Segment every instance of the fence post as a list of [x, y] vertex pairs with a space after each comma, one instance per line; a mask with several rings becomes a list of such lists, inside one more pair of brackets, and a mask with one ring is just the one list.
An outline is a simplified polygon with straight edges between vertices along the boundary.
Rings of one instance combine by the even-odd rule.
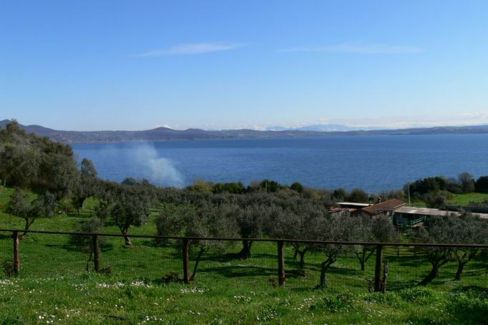
[[374, 291], [377, 292], [381, 292], [382, 290], [382, 283], [381, 279], [382, 273], [382, 260], [383, 246], [379, 244], [376, 248], [376, 257], [375, 270], [374, 287]]
[[278, 280], [279, 286], [284, 286], [286, 277], [285, 272], [284, 248], [284, 241], [279, 241], [277, 242], [278, 256]]
[[98, 235], [94, 234], [96, 235], [92, 235], [93, 257], [94, 255], [94, 268], [96, 272], [99, 272], [100, 270], [100, 250], [98, 240]]
[[188, 284], [190, 282], [189, 277], [189, 256], [190, 240], [184, 237], [183, 242], [182, 252], [183, 254], [183, 279], [184, 283]]
[[19, 273], [20, 269], [20, 263], [19, 244], [20, 244], [18, 231], [13, 231], [12, 237], [13, 239], [13, 270], [15, 275], [17, 275]]

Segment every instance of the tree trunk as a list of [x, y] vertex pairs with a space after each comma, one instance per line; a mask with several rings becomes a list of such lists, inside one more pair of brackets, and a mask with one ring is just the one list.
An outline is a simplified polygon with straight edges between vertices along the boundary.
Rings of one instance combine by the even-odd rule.
[[25, 224], [24, 229], [23, 236], [26, 236], [27, 234], [28, 229], [29, 231], [29, 223], [28, 219], [25, 219]]
[[432, 268], [430, 272], [419, 284], [420, 285], [426, 285], [432, 282], [437, 276], [439, 272], [440, 265], [437, 263], [433, 264], [432, 263]]
[[455, 277], [455, 280], [461, 280], [463, 270], [467, 262], [468, 261], [462, 261], [464, 262], [458, 261], [458, 265]]
[[243, 246], [241, 250], [238, 255], [239, 258], [242, 259], [246, 259], [251, 257], [251, 253], [252, 241], [247, 240], [243, 240], [242, 242]]
[[365, 267], [366, 263], [372, 255], [374, 251], [375, 250], [369, 250], [369, 251], [365, 248], [363, 247], [360, 253], [356, 252], [355, 253], [357, 257], [360, 264], [360, 269], [361, 271], [365, 271]]
[[319, 286], [318, 287], [322, 289], [328, 288], [327, 287], [327, 281], [326, 272], [330, 264], [329, 265], [327, 261], [321, 263], [321, 269]]
[[298, 248], [295, 244], [293, 247], [294, 247], [294, 252], [293, 259], [296, 260], [298, 256]]
[[26, 236], [27, 236], [28, 230], [29, 230], [31, 225], [34, 223], [34, 219], [30, 220], [27, 218], [26, 217], [25, 222], [24, 231], [22, 237], [21, 235], [21, 239]]
[[302, 271], [304, 269], [305, 263], [305, 255], [307, 251], [305, 248], [304, 250], [300, 251], [298, 251], [300, 258], [299, 263], [299, 267]]
[[88, 273], [89, 269], [89, 266], [91, 261], [92, 261], [93, 254], [93, 250], [94, 249], [90, 248], [90, 251], [86, 266], [86, 270]]
[[196, 259], [194, 267], [193, 272], [190, 278], [190, 281], [193, 281], [196, 276], [197, 271], [198, 267], [201, 257], [203, 254], [205, 250], [205, 248], [203, 247], [201, 247]]
[[132, 245], [132, 243], [129, 237], [127, 232], [123, 232], [123, 236], [125, 245], [131, 247]]

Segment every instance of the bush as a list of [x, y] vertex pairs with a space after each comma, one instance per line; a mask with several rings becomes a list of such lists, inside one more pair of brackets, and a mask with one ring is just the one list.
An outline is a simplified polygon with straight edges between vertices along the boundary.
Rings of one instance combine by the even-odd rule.
[[466, 324], [485, 324], [487, 319], [488, 311], [488, 299], [470, 297], [464, 294], [460, 294], [452, 297], [446, 307], [447, 312], [449, 313], [452, 318], [461, 323]]
[[171, 283], [175, 283], [182, 282], [182, 279], [180, 279], [179, 274], [176, 272], [170, 272], [166, 274], [161, 278], [161, 282], [166, 284]]
[[218, 183], [214, 185], [212, 190], [214, 194], [223, 193], [241, 194], [246, 192], [246, 188], [244, 186], [241, 182], [236, 182], [238, 183]]
[[447, 190], [448, 184], [448, 180], [443, 177], [428, 177], [414, 182], [409, 185], [411, 194], [416, 196], [423, 195], [430, 192], [434, 192], [443, 191]]
[[431, 290], [425, 288], [417, 287], [415, 288], [411, 288], [403, 290], [399, 293], [400, 297], [405, 301], [413, 303], [431, 302], [432, 297], [433, 299], [433, 294]]
[[323, 297], [320, 302], [315, 304], [310, 307], [311, 310], [323, 310], [334, 313], [337, 312], [345, 312], [349, 311], [353, 309], [355, 300], [353, 294], [349, 292], [346, 292], [335, 295]]
[[298, 182], [294, 182], [290, 187], [290, 189], [299, 193], [302, 193], [304, 189], [303, 185], [302, 184]]
[[391, 306], [398, 306], [400, 303], [400, 297], [395, 293], [390, 293], [372, 292], [363, 296], [363, 300], [372, 303], [383, 304]]
[[427, 207], [432, 208], [443, 209], [445, 208], [450, 195], [450, 193], [445, 191], [441, 191], [433, 193], [428, 193], [422, 196], [424, 202], [426, 203]]
[[5, 260], [2, 264], [3, 271], [6, 277], [11, 277], [15, 275], [14, 267], [12, 261], [8, 260]]
[[355, 202], [368, 203], [369, 201], [369, 194], [364, 191], [360, 189], [353, 189], [349, 195], [348, 194], [347, 200], [351, 202]]
[[481, 193], [488, 193], [488, 176], [482, 176], [476, 181], [475, 186], [475, 191]]

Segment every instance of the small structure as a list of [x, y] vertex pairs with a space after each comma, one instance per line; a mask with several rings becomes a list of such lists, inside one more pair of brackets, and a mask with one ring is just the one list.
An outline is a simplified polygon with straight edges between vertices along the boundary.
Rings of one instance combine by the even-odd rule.
[[348, 202], [338, 202], [336, 207], [330, 210], [331, 213], [342, 214], [346, 214], [356, 216], [366, 216], [373, 217], [381, 214], [384, 215], [391, 216], [395, 210], [405, 205], [405, 202], [397, 199], [391, 199], [379, 203], [373, 204], [366, 203]]
[[[403, 229], [421, 226], [426, 219], [433, 217], [460, 216], [464, 214], [458, 211], [416, 207], [407, 206], [406, 203], [398, 199], [391, 199], [375, 204], [351, 202], [338, 202], [335, 207], [331, 208], [329, 212], [336, 215], [366, 216], [373, 217], [380, 215], [385, 215], [391, 217], [394, 225], [399, 228]], [[477, 216], [483, 219], [488, 219], [488, 213], [481, 213], [467, 212], [474, 216]]]
[[363, 215], [372, 216], [381, 215], [379, 214], [390, 216], [398, 209], [406, 205], [405, 204], [402, 200], [396, 199], [391, 199], [385, 201], [362, 208], [361, 212]]
[[369, 206], [372, 204], [367, 203], [349, 202], [338, 202], [337, 205], [341, 208], [348, 208], [361, 209]]
[[329, 212], [336, 215], [351, 215], [355, 216], [359, 215], [362, 209], [371, 205], [371, 204], [366, 203], [348, 202], [338, 202], [336, 207], [332, 208]]
[[[400, 228], [417, 227], [421, 225], [427, 218], [434, 217], [461, 216], [462, 213], [455, 211], [443, 210], [431, 208], [422, 208], [414, 207], [404, 206], [395, 210], [393, 214], [393, 222], [396, 226]], [[472, 213], [473, 216], [477, 216], [483, 219], [488, 219], [488, 214]]]

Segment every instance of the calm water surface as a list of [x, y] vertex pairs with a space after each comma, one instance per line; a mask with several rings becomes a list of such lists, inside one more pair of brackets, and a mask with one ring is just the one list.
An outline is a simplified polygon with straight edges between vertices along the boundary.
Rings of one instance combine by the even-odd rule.
[[99, 144], [78, 144], [73, 147], [79, 159], [88, 158], [94, 161], [101, 177], [117, 181], [121, 180], [128, 176], [139, 178], [146, 178], [157, 184], [171, 186], [182, 186], [190, 184], [195, 180], [202, 179], [218, 182], [231, 181], [241, 181], [247, 184], [253, 181], [266, 178], [289, 184], [297, 180], [307, 186], [322, 188], [334, 188], [341, 187], [349, 189], [358, 187], [373, 192], [400, 188], [406, 183], [421, 177], [436, 175], [444, 175], [453, 177], [466, 170], [477, 176], [488, 175], [488, 135], [440, 135], [410, 136], [336, 136], [316, 138], [240, 140], [208, 140], [147, 143]]

